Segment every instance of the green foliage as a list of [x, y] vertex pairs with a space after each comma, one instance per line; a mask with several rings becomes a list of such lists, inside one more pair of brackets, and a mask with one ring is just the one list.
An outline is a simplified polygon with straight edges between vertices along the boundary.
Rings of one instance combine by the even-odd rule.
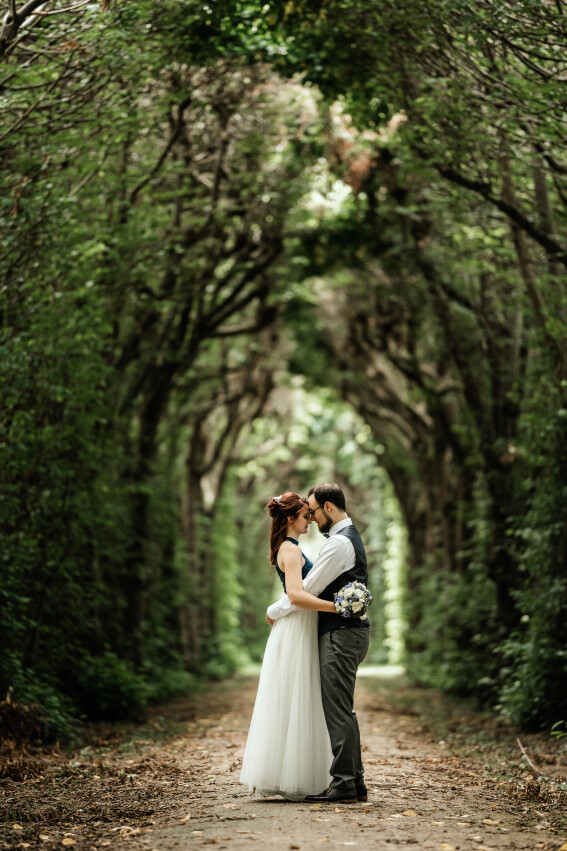
[[[532, 728], [551, 727], [566, 716], [567, 700], [563, 686], [567, 672], [567, 628], [565, 620], [565, 601], [567, 597], [567, 580], [564, 573], [564, 560], [566, 549], [565, 510], [567, 471], [567, 453], [565, 441], [565, 415], [558, 392], [544, 386], [533, 401], [541, 404], [542, 408], [535, 408], [525, 422], [526, 442], [538, 466], [537, 480], [527, 481], [525, 487], [529, 509], [517, 522], [516, 531], [524, 581], [516, 596], [520, 617], [518, 628], [509, 636], [502, 646], [505, 675], [500, 698], [501, 710], [518, 724]], [[542, 416], [542, 409], [547, 409], [547, 414]]]
[[180, 658], [176, 667], [164, 668], [160, 666], [151, 667], [146, 671], [145, 692], [148, 700], [152, 702], [163, 702], [182, 694], [195, 694], [199, 689], [200, 679], [183, 668]]
[[285, 486], [304, 493], [315, 480], [339, 479], [369, 551], [374, 596], [372, 661], [400, 661], [407, 624], [410, 668], [421, 681], [457, 692], [472, 691], [521, 724], [552, 726], [567, 715], [561, 684], [565, 677], [566, 450], [565, 355], [567, 300], [559, 283], [565, 262], [564, 59], [555, 48], [565, 36], [560, 6], [521, 0], [512, 11], [489, 2], [389, 3], [270, 0], [266, 3], [174, 0], [71, 9], [56, 0], [57, 15], [32, 17], [5, 51], [0, 219], [0, 466], [1, 476], [0, 689], [40, 705], [54, 736], [69, 730], [74, 713], [107, 718], [139, 713], [145, 702], [196, 686], [198, 676], [226, 677], [247, 660], [260, 660], [266, 639], [265, 607], [280, 591], [267, 559], [266, 501]]
[[[507, 639], [502, 650], [504, 666], [504, 683], [500, 691], [500, 706], [503, 713], [516, 723], [527, 729], [539, 729], [551, 727], [565, 711], [565, 701], [564, 690], [561, 685], [567, 675], [567, 664], [563, 645], [559, 646], [556, 636], [545, 626], [538, 628], [537, 624], [532, 626], [527, 635], [516, 634]], [[565, 582], [556, 590], [565, 594]]]
[[215, 631], [217, 638], [207, 649], [207, 659], [204, 666], [204, 673], [213, 679], [221, 679], [231, 675], [249, 661], [240, 628], [241, 597], [254, 589], [246, 572], [246, 563], [242, 565], [238, 561], [235, 519], [236, 500], [234, 480], [230, 476], [217, 503], [214, 524], [211, 538], [212, 548], [210, 556], [212, 560], [214, 569]]
[[[199, 567], [185, 530], [194, 519], [214, 513], [186, 497], [188, 485], [179, 471], [187, 460], [187, 442], [198, 436], [203, 409], [220, 410], [230, 382], [229, 399], [255, 384], [241, 366], [251, 361], [244, 352], [231, 356], [222, 336], [245, 339], [269, 325], [276, 315], [267, 302], [276, 286], [268, 271], [280, 251], [282, 220], [302, 167], [300, 138], [291, 150], [286, 139], [299, 133], [290, 92], [271, 90], [271, 70], [244, 64], [258, 48], [250, 24], [255, 19], [250, 4], [213, 4], [210, 8], [189, 2], [114, 6], [105, 16], [92, 6], [75, 15], [64, 12], [32, 23], [37, 60], [29, 63], [17, 44], [6, 59], [9, 84], [4, 101], [11, 115], [2, 170], [0, 269], [1, 374], [0, 465], [2, 472], [2, 603], [0, 688], [13, 687], [18, 700], [28, 694], [21, 670], [74, 701], [76, 710], [98, 718], [137, 713], [145, 702], [194, 685], [203, 658], [192, 641], [211, 625], [211, 647], [216, 639], [210, 612], [195, 607], [195, 589], [201, 573], [212, 587], [216, 563]], [[236, 665], [229, 622], [221, 624], [217, 657]], [[190, 465], [200, 485], [205, 475], [198, 452]], [[210, 556], [209, 528], [203, 527], [199, 547]], [[222, 574], [229, 579], [235, 564], [231, 559]], [[226, 48], [239, 55], [226, 61]], [[224, 432], [214, 434], [222, 446]]]
[[[486, 699], [492, 697], [495, 678], [498, 672], [497, 646], [487, 627], [494, 618], [496, 609], [494, 587], [481, 570], [471, 568], [463, 577], [438, 571], [432, 563], [416, 576], [420, 594], [409, 600], [409, 618], [418, 622], [418, 629], [409, 631], [407, 639], [408, 659], [408, 671], [417, 681], [429, 686], [462, 695], [474, 693]], [[412, 609], [419, 605], [418, 618]]]
[[46, 742], [67, 741], [77, 737], [79, 729], [77, 706], [69, 696], [62, 694], [60, 685], [47, 675], [43, 679], [39, 679], [36, 672], [30, 669], [22, 670], [17, 664], [3, 667], [2, 674], [9, 669], [11, 685], [9, 691], [11, 700], [23, 706], [28, 707], [38, 727], [38, 738]]
[[[408, 600], [410, 667], [423, 681], [500, 703], [519, 722], [549, 724], [566, 715], [555, 685], [563, 678], [565, 599], [560, 567], [565, 563], [565, 429], [562, 417], [565, 373], [564, 341], [567, 303], [551, 279], [565, 263], [565, 176], [545, 150], [559, 150], [560, 74], [553, 44], [564, 35], [561, 9], [525, 1], [507, 12], [487, 3], [416, 4], [413, 0], [386, 6], [350, 0], [334, 6], [317, 2], [282, 3], [269, 3], [272, 26], [291, 46], [278, 65], [285, 73], [302, 73], [332, 101], [340, 97], [345, 116], [328, 143], [326, 154], [332, 171], [353, 185], [358, 202], [346, 225], [340, 214], [324, 218], [301, 239], [306, 270], [325, 304], [325, 319], [313, 323], [324, 353], [340, 361], [344, 393], [365, 418], [383, 449], [382, 459], [394, 483], [409, 533]], [[549, 81], [552, 111], [542, 101], [541, 74]], [[532, 52], [535, 35], [546, 42], [534, 66]], [[349, 293], [342, 299], [332, 288], [340, 279]], [[317, 377], [326, 370], [314, 359]]]
[[384, 646], [387, 651], [386, 660], [393, 665], [401, 665], [406, 661], [407, 623], [407, 536], [400, 517], [399, 508], [394, 499], [390, 497], [386, 512], [392, 519], [386, 530], [386, 549], [383, 562], [384, 584]]
[[82, 668], [76, 687], [78, 705], [90, 718], [104, 720], [129, 718], [135, 716], [144, 704], [147, 697], [144, 680], [127, 661], [119, 658], [111, 650], [106, 650], [101, 656], [94, 658], [84, 658]]

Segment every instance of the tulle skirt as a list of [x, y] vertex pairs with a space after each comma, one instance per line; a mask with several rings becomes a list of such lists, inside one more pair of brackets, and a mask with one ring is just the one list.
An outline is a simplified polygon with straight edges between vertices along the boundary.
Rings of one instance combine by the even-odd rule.
[[265, 651], [257, 694], [244, 755], [240, 781], [251, 790], [264, 795], [280, 794], [291, 800], [302, 800], [306, 795], [319, 793], [328, 787], [331, 779], [329, 769], [333, 758], [322, 706], [317, 637], [317, 612], [299, 610], [277, 620], [269, 636]]

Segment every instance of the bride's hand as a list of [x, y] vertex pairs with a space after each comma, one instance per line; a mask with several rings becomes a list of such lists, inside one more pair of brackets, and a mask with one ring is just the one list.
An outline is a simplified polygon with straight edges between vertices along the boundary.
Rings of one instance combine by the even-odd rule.
[[268, 625], [272, 626], [275, 624], [275, 620], [271, 618], [270, 617], [270, 616], [266, 614], [266, 621]]

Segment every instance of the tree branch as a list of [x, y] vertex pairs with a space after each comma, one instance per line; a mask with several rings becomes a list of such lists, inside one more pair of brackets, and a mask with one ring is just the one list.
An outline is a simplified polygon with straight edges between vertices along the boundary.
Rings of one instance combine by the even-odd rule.
[[280, 241], [277, 241], [275, 245], [265, 258], [261, 261], [250, 267], [243, 276], [241, 280], [234, 288], [230, 295], [225, 298], [221, 305], [210, 313], [206, 320], [208, 327], [212, 329], [218, 328], [220, 324], [236, 312], [242, 309], [259, 294], [257, 289], [253, 290], [245, 296], [239, 298], [246, 285], [268, 268], [280, 253], [283, 247]]
[[36, 110], [45, 99], [55, 88], [64, 76], [76, 51], [72, 51], [67, 60], [64, 68], [60, 75], [55, 79], [44, 94], [35, 103], [31, 104], [28, 108], [13, 125], [0, 136], [0, 142], [4, 141], [9, 135], [19, 128], [34, 110]]
[[515, 206], [494, 195], [491, 187], [488, 183], [471, 179], [462, 174], [453, 167], [437, 163], [432, 164], [440, 175], [450, 181], [479, 194], [507, 215], [510, 220], [518, 226], [541, 246], [552, 259], [561, 263], [567, 267], [567, 253], [565, 248], [554, 239], [543, 232]]
[[15, 0], [10, 0], [10, 10], [4, 17], [0, 31], [0, 60], [4, 58], [13, 42], [16, 38], [20, 29], [32, 22], [35, 11], [42, 8], [46, 5], [46, 0], [29, 0], [17, 13]]
[[184, 122], [183, 117], [183, 111], [192, 103], [192, 96], [189, 96], [178, 105], [177, 114], [177, 118], [170, 138], [164, 150], [160, 156], [157, 162], [148, 174], [137, 185], [130, 193], [128, 200], [131, 205], [135, 204], [137, 196], [140, 192], [160, 170], [173, 146], [179, 137]]

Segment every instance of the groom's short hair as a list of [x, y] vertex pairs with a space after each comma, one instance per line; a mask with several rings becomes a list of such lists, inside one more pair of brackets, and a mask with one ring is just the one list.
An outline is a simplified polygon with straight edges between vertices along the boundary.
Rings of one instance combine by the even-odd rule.
[[326, 502], [330, 502], [342, 511], [346, 511], [346, 506], [345, 497], [339, 485], [335, 483], [321, 483], [310, 489], [308, 496], [314, 495], [319, 505], [322, 505]]

